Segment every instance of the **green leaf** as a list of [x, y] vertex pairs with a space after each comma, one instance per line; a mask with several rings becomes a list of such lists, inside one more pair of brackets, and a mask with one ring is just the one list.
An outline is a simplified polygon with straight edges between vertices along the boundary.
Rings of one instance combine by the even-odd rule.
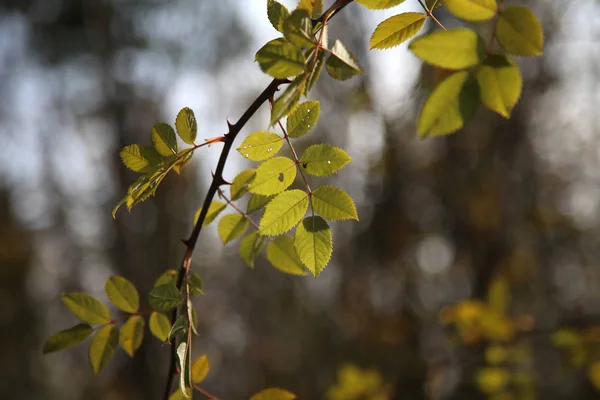
[[290, 138], [297, 138], [303, 136], [312, 130], [318, 120], [320, 113], [320, 102], [312, 100], [297, 105], [289, 115], [286, 123], [287, 133]]
[[288, 18], [290, 14], [288, 10], [285, 6], [278, 2], [274, 0], [267, 0], [267, 12], [268, 18], [271, 23], [276, 30], [283, 33], [283, 25], [284, 21]]
[[43, 350], [43, 354], [47, 354], [75, 346], [90, 336], [93, 331], [92, 327], [88, 324], [79, 324], [67, 329], [56, 333], [49, 338], [44, 345]]
[[189, 346], [185, 341], [179, 344], [177, 349], [177, 353], [179, 361], [180, 371], [180, 389], [183, 393], [185, 397], [190, 397], [187, 392], [187, 388], [191, 386], [189, 383], [190, 379], [190, 371], [188, 368], [190, 352], [189, 351]]
[[207, 355], [202, 355], [195, 360], [192, 364], [191, 371], [191, 379], [192, 383], [197, 384], [203, 381], [209, 372], [210, 368], [210, 364]]
[[197, 132], [197, 122], [193, 110], [187, 107], [181, 109], [176, 118], [175, 125], [177, 132], [179, 136], [184, 142], [188, 144], [193, 145], [196, 138]]
[[262, 161], [272, 157], [280, 150], [283, 145], [283, 141], [284, 139], [275, 133], [264, 131], [256, 131], [247, 136], [237, 150], [242, 156], [253, 161]]
[[488, 20], [495, 16], [498, 10], [498, 8], [496, 0], [444, 0], [444, 3], [449, 12], [461, 19], [468, 21], [473, 21], [475, 22]]
[[153, 311], [150, 316], [149, 320], [149, 324], [150, 332], [157, 338], [162, 342], [165, 342], [171, 329], [171, 322], [167, 316], [159, 312]]
[[[203, 227], [207, 226], [214, 221], [221, 211], [222, 211], [226, 208], [227, 204], [219, 201], [212, 201], [208, 209], [207, 215], [203, 223]], [[195, 212], [194, 223], [197, 222], [202, 210], [202, 206]]]
[[157, 286], [151, 289], [149, 293], [149, 302], [152, 309], [161, 312], [167, 312], [176, 307], [182, 304], [183, 301], [181, 293], [174, 282], [170, 282], [165, 284]]
[[533, 13], [527, 7], [521, 6], [513, 6], [507, 8], [501, 13], [497, 22], [496, 33], [496, 37], [505, 50], [509, 53], [518, 56], [535, 56], [543, 54], [544, 40], [543, 30], [539, 21]]
[[243, 238], [240, 244], [240, 256], [249, 267], [253, 268], [255, 260], [258, 255], [264, 247], [265, 241], [264, 237], [255, 232], [255, 233], [250, 234]]
[[287, 236], [280, 236], [271, 241], [267, 247], [266, 254], [268, 260], [274, 267], [283, 272], [294, 275], [299, 275], [303, 276], [307, 274], [306, 270], [298, 256], [294, 247], [294, 240], [291, 236]]
[[274, 126], [278, 120], [289, 114], [298, 102], [302, 93], [303, 94], [306, 83], [307, 74], [302, 74], [295, 79], [277, 99], [274, 103], [271, 112], [270, 126]]
[[250, 214], [260, 209], [270, 202], [271, 198], [273, 197], [253, 194], [252, 193], [248, 202], [246, 213]]
[[218, 232], [221, 239], [224, 244], [225, 244], [237, 238], [245, 233], [249, 225], [248, 220], [241, 215], [236, 213], [232, 213], [234, 214], [229, 214], [222, 217], [219, 223], [218, 228]]
[[443, 135], [450, 134], [463, 127], [465, 122], [473, 115], [477, 107], [479, 100], [478, 88], [476, 82], [472, 79], [467, 71], [457, 72], [449, 76], [436, 87], [426, 101], [421, 111], [418, 123], [418, 131], [420, 137]]
[[414, 12], [408, 12], [393, 16], [380, 23], [373, 33], [370, 39], [370, 49], [387, 49], [398, 45], [415, 36], [422, 28], [427, 18], [426, 14]]
[[276, 388], [269, 388], [261, 391], [253, 395], [249, 400], [292, 400], [296, 398], [296, 396], [289, 392], [282, 389]]
[[481, 38], [472, 30], [464, 28], [457, 28], [443, 31], [437, 31], [421, 36], [410, 43], [409, 48], [414, 54], [427, 63], [440, 67], [453, 70], [467, 68], [480, 63], [483, 59], [485, 55], [485, 45]]
[[178, 154], [177, 158], [174, 162], [173, 169], [176, 173], [180, 174], [182, 169], [189, 164], [193, 156], [194, 149], [192, 148], [187, 148], [189, 149], [185, 149]]
[[161, 122], [154, 125], [152, 129], [151, 136], [152, 141], [155, 148], [161, 156], [169, 156], [177, 154], [178, 150], [177, 141], [175, 132], [171, 126], [165, 123]]
[[275, 78], [283, 79], [301, 74], [304, 70], [306, 61], [305, 57], [301, 49], [286, 41], [282, 38], [277, 38], [266, 43], [256, 54], [255, 59], [259, 64], [262, 71]]
[[177, 279], [178, 273], [177, 271], [173, 269], [169, 269], [159, 276], [155, 281], [153, 285], [153, 287], [154, 287], [166, 284], [172, 282], [175, 284]]
[[193, 296], [204, 295], [203, 286], [203, 281], [199, 274], [193, 273], [191, 273], [189, 277], [190, 293]]
[[172, 326], [167, 337], [167, 341], [170, 343], [171, 339], [177, 336], [177, 334], [181, 331], [182, 336], [186, 334], [188, 329], [188, 318], [187, 313], [182, 313], [184, 314], [179, 315], [175, 322]]
[[498, 113], [504, 117], [509, 119], [512, 109], [516, 104], [521, 94], [522, 88], [522, 78], [518, 66], [509, 58], [503, 55], [489, 55], [477, 72], [477, 79], [479, 86], [482, 103], [490, 109]]
[[132, 315], [122, 326], [120, 330], [119, 341], [121, 346], [130, 357], [133, 357], [136, 351], [141, 345], [143, 340], [145, 323], [143, 317], [136, 315]]
[[358, 217], [355, 205], [350, 195], [341, 189], [333, 186], [329, 186], [320, 186], [312, 192], [312, 203], [315, 211], [324, 218], [330, 220], [340, 220], [353, 219], [358, 220]]
[[307, 211], [309, 201], [307, 192], [296, 189], [285, 191], [278, 195], [267, 205], [263, 216], [260, 221], [259, 233], [264, 236], [273, 236], [280, 235], [288, 231], [298, 224]]
[[342, 169], [347, 164], [353, 159], [342, 149], [326, 144], [317, 144], [311, 146], [306, 149], [300, 158], [300, 164], [306, 172], [314, 176], [323, 177], [331, 175]]
[[327, 264], [331, 256], [333, 247], [331, 231], [326, 221], [318, 216], [305, 218], [297, 228], [294, 241], [294, 247], [299, 258], [315, 277], [318, 276]]
[[286, 157], [275, 157], [266, 161], [259, 166], [256, 171], [256, 176], [249, 186], [249, 191], [252, 193], [267, 196], [276, 194], [288, 188], [293, 182], [296, 176], [296, 166], [293, 160]]
[[121, 276], [113, 276], [108, 279], [105, 284], [105, 291], [110, 301], [121, 310], [130, 313], [134, 313], [138, 311], [139, 307], [139, 296], [136, 287], [127, 279]]
[[362, 73], [362, 71], [355, 56], [348, 50], [344, 46], [339, 40], [336, 40], [331, 50], [331, 53], [326, 62], [326, 68], [329, 75], [333, 78], [339, 80], [346, 80], [354, 76]]
[[107, 323], [111, 321], [111, 316], [109, 310], [101, 301], [86, 293], [76, 292], [61, 293], [61, 299], [70, 312], [83, 322], [84, 322], [94, 325]]
[[110, 361], [119, 342], [119, 336], [117, 327], [113, 324], [108, 324], [100, 329], [95, 335], [89, 347], [88, 358], [93, 370], [94, 374], [98, 374], [109, 361]]
[[309, 16], [309, 11], [302, 9], [295, 9], [290, 15], [290, 17], [285, 20], [283, 24], [283, 33], [285, 38], [292, 44], [300, 48], [308, 48], [314, 46], [311, 33], [312, 29], [312, 23]]
[[167, 171], [161, 168], [159, 168], [143, 176], [140, 176], [135, 182], [131, 184], [128, 190], [126, 205], [129, 210], [135, 205], [144, 201], [155, 193], [162, 180], [167, 175]]
[[149, 146], [145, 146], [136, 144], [123, 147], [119, 154], [124, 165], [128, 168], [135, 172], [149, 172], [162, 163], [162, 159], [155, 149]]
[[239, 173], [233, 180], [230, 189], [230, 196], [232, 201], [236, 200], [242, 197], [248, 190], [248, 185], [254, 177], [256, 172], [254, 169], [248, 169]]
[[[305, 87], [303, 91], [305, 95], [312, 89], [318, 80], [321, 74], [324, 65], [326, 60], [326, 55], [324, 51], [319, 51], [314, 62], [307, 72], [307, 78]], [[322, 29], [327, 29], [328, 27], [326, 26]]]
[[306, 10], [310, 15], [311, 13], [312, 18], [318, 18], [322, 14], [323, 2], [322, 0], [299, 0], [298, 4], [296, 8], [298, 9], [302, 9]]

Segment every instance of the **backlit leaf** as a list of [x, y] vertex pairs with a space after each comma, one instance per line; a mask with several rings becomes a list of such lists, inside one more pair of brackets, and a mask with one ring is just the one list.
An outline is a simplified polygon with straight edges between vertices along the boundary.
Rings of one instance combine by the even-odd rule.
[[155, 167], [162, 163], [162, 159], [160, 155], [153, 147], [136, 144], [123, 147], [119, 154], [124, 165], [133, 171], [138, 172], [150, 172]]
[[398, 45], [406, 41], [416, 35], [422, 28], [427, 18], [426, 14], [414, 12], [408, 12], [393, 16], [380, 23], [373, 33], [370, 39], [370, 49], [387, 49]]
[[207, 355], [202, 355], [195, 360], [192, 364], [191, 379], [194, 384], [198, 384], [203, 381], [209, 372], [210, 368], [210, 364]]
[[[227, 204], [219, 201], [212, 201], [208, 209], [207, 215], [203, 223], [203, 227], [207, 226], [214, 221], [221, 211], [222, 211], [226, 208]], [[194, 223], [197, 222], [202, 210], [201, 206], [196, 212], [194, 218]]]
[[274, 0], [267, 0], [267, 15], [269, 20], [275, 29], [283, 34], [283, 25], [284, 21], [288, 18], [290, 14], [288, 10], [285, 6], [278, 2]]
[[252, 193], [248, 202], [246, 213], [250, 214], [262, 208], [267, 204], [268, 204], [272, 197], [253, 194]]
[[225, 244], [237, 238], [245, 233], [247, 229], [249, 224], [247, 220], [241, 215], [237, 213], [225, 215], [219, 222], [218, 229], [219, 236], [224, 244]]
[[272, 157], [282, 148], [284, 139], [275, 133], [266, 131], [256, 131], [247, 136], [237, 150], [242, 156], [253, 161], [262, 161]]
[[328, 263], [331, 256], [333, 247], [331, 231], [326, 221], [318, 216], [305, 218], [296, 229], [294, 244], [295, 249], [298, 256], [303, 263], [312, 273], [315, 277], [318, 276]]
[[312, 192], [312, 203], [315, 211], [324, 218], [330, 220], [338, 220], [353, 219], [358, 220], [358, 217], [355, 204], [350, 196], [346, 192], [339, 188], [325, 185], [319, 187]]
[[189, 164], [189, 163], [192, 159], [194, 150], [193, 148], [188, 148], [180, 152], [177, 156], [177, 160], [174, 162], [173, 169], [176, 173], [180, 174], [182, 169]]
[[477, 107], [479, 100], [479, 91], [476, 83], [469, 75], [468, 71], [463, 71], [452, 74], [439, 84], [433, 91], [422, 108], [418, 123], [419, 137], [442, 135], [450, 134], [461, 128], [464, 124], [474, 113]]
[[256, 173], [254, 169], [248, 169], [241, 172], [233, 179], [232, 184], [230, 188], [230, 196], [232, 201], [241, 198], [248, 190], [248, 186], [249, 182], [253, 179]]
[[181, 109], [176, 118], [175, 125], [180, 138], [187, 144], [193, 145], [196, 138], [197, 132], [197, 122], [193, 110], [187, 107]]
[[91, 326], [87, 324], [79, 324], [68, 329], [56, 333], [49, 338], [44, 345], [43, 350], [43, 354], [45, 354], [61, 350], [75, 346], [84, 340], [92, 334], [93, 330]]
[[293, 182], [296, 176], [296, 166], [293, 160], [286, 157], [275, 157], [264, 162], [257, 168], [255, 177], [248, 187], [251, 193], [268, 196], [276, 194], [288, 188]]
[[317, 18], [321, 15], [323, 6], [323, 0], [299, 0], [296, 9], [302, 9], [306, 10], [310, 15], [311, 13], [312, 18]]
[[298, 256], [294, 247], [294, 239], [290, 236], [283, 235], [276, 238], [268, 244], [266, 252], [267, 259], [274, 267], [283, 272], [294, 275], [299, 275], [303, 276], [307, 274], [306, 270]]
[[264, 236], [273, 236], [280, 235], [288, 231], [298, 224], [307, 211], [309, 201], [307, 192], [296, 189], [285, 191], [278, 195], [267, 205], [263, 216], [260, 221], [259, 233]]
[[485, 55], [485, 45], [483, 41], [474, 31], [464, 28], [458, 28], [442, 31], [436, 31], [417, 38], [410, 43], [409, 48], [413, 53], [425, 62], [436, 66], [448, 69], [460, 69], [467, 68], [480, 63], [483, 59]]
[[312, 25], [308, 11], [303, 9], [295, 9], [290, 15], [290, 17], [285, 20], [283, 24], [283, 33], [285, 38], [292, 44], [300, 48], [307, 48], [313, 46], [313, 38], [311, 37]]
[[510, 380], [510, 374], [506, 369], [495, 367], [485, 367], [478, 370], [475, 378], [478, 386], [483, 393], [490, 395], [502, 391], [508, 384]]
[[240, 247], [240, 256], [249, 267], [253, 268], [255, 260], [258, 255], [264, 247], [265, 241], [265, 237], [261, 236], [256, 232], [246, 236], [241, 240]]
[[301, 94], [304, 92], [307, 78], [306, 74], [302, 74], [295, 79], [286, 89], [281, 96], [278, 97], [274, 103], [271, 112], [271, 117], [269, 125], [274, 126], [278, 120], [288, 115], [300, 99]]
[[326, 64], [326, 68], [329, 75], [333, 78], [339, 80], [346, 80], [354, 76], [362, 73], [362, 71], [355, 56], [348, 50], [345, 47], [339, 40], [336, 40], [331, 50], [331, 53], [327, 59]]
[[544, 38], [543, 31], [540, 22], [529, 8], [522, 6], [513, 6], [505, 9], [500, 15], [497, 22], [496, 33], [496, 37], [505, 50], [509, 53], [518, 56], [534, 56], [543, 54]]
[[351, 157], [342, 149], [326, 144], [317, 144], [311, 146], [306, 149], [300, 158], [300, 165], [305, 171], [312, 175], [322, 177], [329, 176], [338, 171], [351, 161]]
[[479, 85], [481, 100], [485, 106], [506, 118], [509, 118], [512, 110], [516, 104], [521, 94], [522, 88], [522, 78], [518, 66], [509, 58], [503, 55], [489, 55], [477, 72], [477, 80]]
[[156, 150], [163, 156], [169, 156], [177, 154], [178, 150], [177, 141], [175, 132], [171, 126], [165, 123], [160, 122], [153, 126], [151, 134], [152, 142]]
[[111, 321], [111, 316], [109, 310], [101, 301], [86, 293], [78, 292], [67, 292], [61, 294], [61, 299], [70, 312], [82, 321], [94, 325], [107, 323]]
[[161, 341], [165, 342], [171, 329], [171, 322], [167, 316], [159, 312], [153, 311], [150, 316], [149, 321], [149, 327], [152, 334]]
[[398, 5], [404, 2], [404, 0], [356, 0], [356, 2], [370, 9], [384, 9], [393, 7]]
[[282, 38], [277, 38], [266, 43], [256, 54], [255, 58], [259, 65], [262, 71], [275, 78], [282, 79], [300, 74], [304, 71], [306, 59], [301, 49], [286, 41]]
[[105, 291], [110, 301], [121, 310], [130, 313], [134, 313], [138, 311], [139, 307], [139, 296], [136, 287], [127, 279], [121, 276], [113, 276], [108, 279], [105, 284]]
[[166, 284], [171, 282], [175, 283], [177, 279], [178, 272], [177, 271], [173, 269], [169, 269], [159, 276], [155, 281], [153, 285], [153, 287], [154, 287]]
[[296, 398], [295, 395], [285, 390], [277, 388], [269, 388], [261, 391], [253, 395], [249, 400], [292, 400]]
[[149, 302], [152, 309], [161, 312], [167, 312], [183, 303], [183, 299], [181, 294], [174, 281], [165, 284], [157, 286], [151, 289], [149, 293]]
[[119, 342], [119, 336], [117, 327], [113, 324], [109, 324], [98, 330], [91, 342], [88, 354], [88, 358], [94, 373], [97, 375], [110, 360], [112, 357]]
[[318, 120], [320, 113], [320, 102], [318, 101], [310, 100], [297, 105], [287, 118], [286, 127], [288, 136], [292, 138], [298, 138], [306, 134], [312, 130]]
[[143, 317], [137, 315], [133, 315], [121, 326], [119, 337], [119, 342], [121, 346], [127, 353], [131, 357], [133, 357], [137, 349], [141, 346], [143, 339], [145, 323]]
[[498, 8], [496, 0], [443, 0], [444, 4], [450, 13], [461, 19], [468, 21], [484, 21], [490, 19], [496, 15]]
[[[326, 57], [326, 53], [323, 51], [319, 51], [317, 55], [315, 60], [310, 62], [310, 66], [307, 71], [307, 78], [305, 87], [303, 91], [305, 95], [312, 89], [318, 80], [322, 72], [323, 66], [325, 65]], [[325, 26], [324, 30], [328, 30], [328, 26]], [[325, 46], [325, 44], [322, 45]]]

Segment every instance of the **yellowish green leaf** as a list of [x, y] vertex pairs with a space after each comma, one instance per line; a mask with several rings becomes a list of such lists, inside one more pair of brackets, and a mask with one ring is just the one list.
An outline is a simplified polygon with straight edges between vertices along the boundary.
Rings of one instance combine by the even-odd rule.
[[297, 397], [295, 395], [285, 390], [278, 388], [269, 388], [261, 391], [253, 395], [249, 400], [293, 400]]
[[149, 320], [149, 324], [150, 332], [157, 338], [161, 341], [165, 342], [171, 329], [171, 322], [167, 316], [159, 312], [153, 311], [150, 316]]
[[410, 43], [409, 48], [414, 54], [425, 62], [439, 67], [454, 70], [467, 68], [479, 64], [483, 59], [485, 55], [485, 45], [483, 41], [474, 31], [464, 28], [457, 28], [441, 31], [436, 31], [422, 36], [414, 40]]
[[327, 59], [326, 64], [326, 68], [329, 75], [333, 78], [339, 80], [346, 80], [354, 76], [363, 73], [355, 56], [348, 50], [345, 47], [339, 40], [336, 40], [331, 50], [331, 53]]
[[237, 238], [245, 233], [249, 225], [248, 220], [238, 213], [225, 215], [219, 222], [218, 229], [219, 236], [224, 244], [225, 244]]
[[94, 373], [97, 375], [111, 359], [119, 342], [119, 336], [117, 327], [113, 324], [108, 324], [97, 331], [89, 347], [88, 358]]
[[422, 28], [427, 18], [426, 14], [414, 12], [408, 12], [393, 16], [380, 23], [373, 33], [370, 39], [370, 49], [387, 49], [398, 45], [415, 36]]
[[496, 15], [498, 8], [496, 0], [443, 0], [444, 4], [450, 13], [461, 19], [468, 21], [475, 21], [473, 22], [489, 20]]
[[127, 279], [121, 276], [113, 276], [108, 279], [105, 284], [105, 291], [110, 301], [121, 310], [130, 313], [134, 313], [138, 311], [139, 307], [139, 295], [135, 286]]
[[286, 127], [288, 136], [292, 138], [298, 138], [305, 135], [312, 130], [318, 120], [320, 113], [320, 102], [318, 101], [310, 100], [297, 105], [287, 118]]
[[120, 151], [121, 159], [125, 166], [135, 172], [149, 172], [162, 163], [162, 159], [155, 149], [149, 146], [145, 146], [137, 144], [126, 146]]
[[249, 267], [253, 268], [255, 260], [258, 255], [264, 247], [265, 241], [265, 237], [261, 236], [257, 232], [250, 234], [243, 238], [240, 244], [240, 256]]
[[177, 278], [178, 273], [177, 271], [173, 269], [169, 269], [159, 276], [155, 281], [153, 285], [153, 287], [154, 287], [166, 284], [171, 282], [175, 283]]
[[280, 150], [283, 145], [283, 138], [273, 132], [263, 131], [256, 131], [247, 136], [237, 150], [242, 156], [253, 161], [262, 161], [272, 157]]
[[75, 346], [84, 340], [92, 334], [93, 330], [91, 326], [87, 324], [79, 324], [68, 329], [59, 332], [51, 336], [44, 345], [43, 350], [43, 354], [46, 354]]
[[315, 211], [324, 218], [330, 220], [340, 220], [353, 219], [358, 220], [358, 217], [355, 204], [350, 196], [346, 192], [339, 188], [332, 186], [325, 185], [319, 187], [312, 192], [312, 203]]
[[500, 314], [506, 314], [510, 305], [510, 286], [508, 281], [505, 277], [501, 276], [495, 276], [492, 280], [489, 287], [487, 297], [488, 303], [490, 308], [494, 310]]
[[497, 367], [487, 367], [485, 368], [480, 368], [476, 374], [476, 381], [478, 386], [483, 393], [490, 395], [502, 391], [508, 384], [510, 380], [510, 373], [505, 369]]
[[266, 254], [268, 261], [277, 269], [285, 273], [303, 276], [307, 274], [306, 270], [298, 256], [294, 247], [294, 240], [292, 237], [283, 235], [278, 237], [271, 241], [267, 247]]
[[143, 317], [136, 315], [132, 315], [122, 326], [120, 330], [119, 341], [121, 346], [131, 358], [134, 356], [136, 350], [141, 346], [143, 339], [145, 323]]
[[267, 15], [269, 20], [275, 29], [283, 34], [283, 25], [284, 21], [288, 18], [290, 14], [288, 10], [285, 6], [278, 2], [274, 0], [267, 0]]
[[309, 147], [305, 150], [300, 158], [300, 165], [306, 172], [314, 176], [323, 177], [331, 175], [339, 171], [353, 159], [342, 149], [326, 144], [317, 144]]
[[[323, 67], [326, 61], [326, 53], [323, 51], [319, 51], [316, 57], [315, 61], [310, 63], [310, 66], [307, 71], [307, 78], [305, 87], [302, 92], [306, 95], [314, 86], [318, 80], [322, 72]], [[324, 28], [326, 33], [329, 26], [325, 26]], [[324, 40], [326, 37], [324, 34]], [[327, 46], [324, 43], [323, 46]]]
[[193, 156], [194, 150], [193, 148], [187, 148], [189, 149], [185, 149], [178, 154], [177, 158], [174, 162], [173, 169], [176, 173], [180, 174], [183, 168], [188, 165], [190, 161], [191, 161]]
[[503, 55], [489, 55], [477, 72], [477, 79], [480, 90], [481, 101], [485, 106], [506, 118], [509, 118], [512, 110], [516, 104], [521, 94], [522, 88], [522, 78], [518, 66], [509, 58]]
[[195, 360], [192, 364], [191, 379], [194, 384], [198, 384], [203, 381], [209, 372], [210, 366], [209, 360], [207, 355], [202, 355]]
[[543, 54], [544, 40], [544, 34], [540, 22], [529, 8], [522, 6], [513, 6], [507, 8], [501, 13], [497, 22], [496, 32], [496, 36], [499, 42], [508, 53], [518, 56], [535, 56]]
[[293, 182], [296, 176], [296, 166], [293, 160], [286, 157], [275, 157], [264, 162], [257, 168], [255, 178], [248, 186], [250, 193], [268, 196], [276, 194], [288, 188]]
[[191, 273], [189, 277], [190, 293], [193, 296], [204, 295], [203, 286], [203, 281], [201, 277], [201, 276], [196, 273]]
[[183, 303], [183, 299], [181, 293], [174, 282], [171, 281], [165, 284], [153, 287], [150, 291], [148, 296], [150, 305], [154, 310], [161, 312], [167, 312]]
[[252, 193], [248, 202], [246, 213], [250, 214], [262, 208], [267, 204], [268, 204], [272, 197], [253, 194]]
[[[203, 227], [207, 226], [214, 221], [221, 211], [222, 211], [226, 208], [227, 204], [219, 201], [212, 201], [208, 209], [207, 215], [203, 223]], [[194, 218], [194, 223], [197, 222], [202, 210], [201, 206], [196, 212]]]
[[312, 24], [308, 10], [302, 9], [295, 9], [283, 23], [283, 32], [284, 36], [291, 44], [300, 48], [307, 48], [313, 46], [313, 39], [311, 34], [312, 28]]
[[175, 125], [180, 138], [186, 143], [192, 145], [194, 144], [197, 134], [197, 122], [193, 110], [185, 106], [177, 115]]
[[302, 74], [295, 79], [285, 90], [282, 95], [277, 98], [273, 105], [271, 112], [270, 126], [274, 126], [278, 120], [288, 115], [290, 112], [298, 102], [302, 93], [303, 93], [306, 86], [307, 76], [306, 74]]
[[305, 218], [302, 222], [296, 229], [294, 244], [295, 249], [298, 256], [303, 263], [312, 273], [315, 277], [318, 276], [328, 263], [331, 256], [333, 247], [331, 231], [326, 221], [318, 216]]
[[61, 299], [70, 312], [82, 321], [94, 325], [107, 323], [111, 321], [111, 316], [109, 310], [101, 301], [86, 293], [76, 292], [67, 292], [61, 294]]
[[230, 189], [230, 196], [232, 201], [241, 198], [248, 190], [248, 185], [254, 177], [256, 172], [254, 169], [248, 169], [239, 173], [233, 180]]
[[152, 129], [151, 136], [152, 142], [157, 152], [163, 156], [169, 156], [177, 154], [178, 150], [177, 141], [175, 132], [171, 126], [165, 123], [161, 122], [154, 125]]
[[587, 373], [589, 379], [592, 384], [595, 388], [596, 390], [600, 391], [600, 361], [597, 361], [589, 365]]
[[391, 8], [396, 6], [404, 2], [406, 0], [356, 0], [356, 2], [370, 9], [382, 9]]
[[301, 49], [286, 41], [282, 38], [277, 38], [266, 43], [256, 54], [255, 58], [259, 65], [262, 71], [275, 78], [283, 79], [300, 74], [304, 71], [306, 60], [304, 55]]
[[279, 194], [269, 202], [260, 221], [259, 233], [264, 236], [274, 236], [282, 234], [288, 231], [298, 224], [305, 214], [309, 204], [308, 195], [304, 190], [294, 189], [285, 191]]

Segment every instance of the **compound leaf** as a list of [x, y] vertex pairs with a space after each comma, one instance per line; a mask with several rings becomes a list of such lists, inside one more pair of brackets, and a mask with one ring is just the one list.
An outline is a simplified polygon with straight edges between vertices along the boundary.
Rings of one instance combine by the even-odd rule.
[[304, 9], [295, 9], [283, 23], [283, 32], [284, 36], [290, 43], [299, 48], [307, 48], [313, 46], [313, 40], [311, 32], [312, 30], [312, 24], [308, 11]]
[[246, 213], [250, 214], [260, 209], [269, 203], [269, 202], [272, 198], [273, 197], [253, 194], [252, 193], [248, 202]]
[[253, 169], [247, 169], [238, 173], [232, 182], [230, 189], [230, 196], [232, 201], [241, 198], [248, 190], [248, 185], [250, 181], [254, 178], [256, 171]]
[[271, 112], [270, 127], [276, 124], [278, 120], [286, 116], [294, 107], [298, 102], [302, 93], [303, 93], [306, 86], [307, 74], [302, 74], [295, 79], [277, 99], [274, 103]]

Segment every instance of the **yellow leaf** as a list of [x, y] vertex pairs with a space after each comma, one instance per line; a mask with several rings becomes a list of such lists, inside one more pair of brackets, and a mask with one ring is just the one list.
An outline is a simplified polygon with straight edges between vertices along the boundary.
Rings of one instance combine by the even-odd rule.
[[195, 360], [192, 365], [191, 377], [193, 384], [197, 384], [204, 380], [208, 373], [210, 368], [209, 360], [207, 355], [202, 355]]
[[543, 31], [540, 23], [534, 14], [527, 7], [521, 6], [514, 6], [508, 8], [501, 13], [497, 22], [496, 37], [505, 50], [509, 53], [518, 56], [534, 56], [543, 54], [544, 38]]

